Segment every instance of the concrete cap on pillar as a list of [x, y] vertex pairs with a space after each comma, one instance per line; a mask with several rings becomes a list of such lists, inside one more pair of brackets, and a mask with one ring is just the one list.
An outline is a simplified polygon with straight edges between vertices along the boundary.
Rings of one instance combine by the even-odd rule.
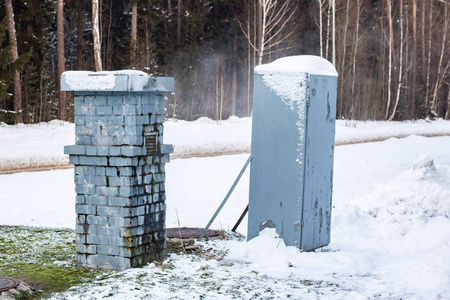
[[128, 91], [131, 92], [174, 92], [174, 77], [162, 77], [148, 76], [145, 72], [133, 70], [122, 70], [120, 71], [103, 71], [99, 72], [83, 71], [67, 71], [62, 74], [61, 79], [61, 91], [77, 91], [114, 92]]

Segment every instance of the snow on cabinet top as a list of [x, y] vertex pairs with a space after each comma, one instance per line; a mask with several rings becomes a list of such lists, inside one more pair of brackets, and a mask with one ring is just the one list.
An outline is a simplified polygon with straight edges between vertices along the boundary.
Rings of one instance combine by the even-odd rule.
[[123, 70], [119, 71], [103, 71], [99, 72], [83, 71], [67, 71], [62, 74], [61, 79], [61, 91], [88, 91], [107, 92], [111, 91], [115, 92], [126, 91], [132, 91], [139, 92], [143, 91], [154, 92], [174, 92], [174, 79], [170, 77], [156, 77], [147, 75], [145, 72], [134, 70]]
[[306, 55], [300, 56], [291, 56], [278, 59], [271, 63], [257, 66], [255, 69], [256, 72], [261, 74], [268, 73], [276, 72], [285, 73], [305, 73], [319, 75], [336, 76], [338, 75], [333, 65], [327, 60], [323, 58], [318, 56]]
[[292, 109], [294, 109], [294, 103], [301, 103], [305, 101], [308, 74], [332, 76], [337, 77], [337, 72], [333, 65], [325, 59], [317, 56], [304, 55], [302, 56], [292, 56], [281, 58], [271, 63], [257, 66], [254, 73], [262, 75], [262, 79], [269, 88], [279, 96], [281, 97], [282, 101]]

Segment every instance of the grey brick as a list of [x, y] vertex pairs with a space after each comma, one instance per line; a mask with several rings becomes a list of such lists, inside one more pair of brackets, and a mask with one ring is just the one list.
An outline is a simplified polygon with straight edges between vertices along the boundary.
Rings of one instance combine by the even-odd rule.
[[83, 125], [87, 124], [85, 122], [85, 116], [77, 115], [75, 115], [74, 121], [75, 125]]
[[119, 147], [110, 147], [109, 150], [109, 155], [112, 156], [119, 156], [121, 152]]
[[96, 192], [98, 195], [105, 196], [117, 196], [118, 194], [118, 189], [119, 188], [110, 186], [111, 187], [103, 186], [97, 186], [96, 188]]
[[[120, 216], [121, 215], [119, 211], [118, 207], [104, 206], [101, 206], [97, 207], [97, 213], [99, 216], [112, 217]], [[110, 225], [112, 225], [111, 223]]]
[[137, 156], [144, 155], [142, 147], [124, 146], [125, 147], [121, 147], [121, 154], [124, 156]]
[[91, 195], [95, 193], [95, 185], [91, 184], [76, 184], [75, 186], [75, 190], [77, 194]]
[[110, 176], [111, 177], [115, 176], [119, 176], [118, 173], [118, 169], [115, 167], [106, 167], [105, 169], [106, 173], [106, 176]]
[[97, 115], [100, 116], [108, 116], [112, 115], [112, 107], [110, 106], [98, 106], [97, 109]]
[[149, 175], [144, 176], [144, 184], [151, 184], [153, 177], [151, 174]]
[[106, 166], [108, 162], [107, 163], [107, 158], [105, 157], [92, 156], [92, 157], [81, 156], [80, 159], [80, 164], [85, 165], [102, 166]]
[[123, 270], [131, 268], [131, 260], [128, 258], [126, 258], [118, 256], [119, 257], [111, 257], [110, 259], [110, 263], [112, 267], [116, 270]]
[[119, 189], [119, 195], [125, 197], [129, 197], [137, 195], [137, 188], [133, 186], [129, 187], [130, 186], [120, 186]]
[[98, 167], [93, 167], [95, 170], [95, 174], [93, 174], [91, 175], [104, 176], [106, 173], [106, 167], [102, 167], [96, 166]]
[[80, 267], [81, 266], [87, 263], [87, 259], [85, 254], [77, 254], [76, 257], [77, 263]]
[[123, 116], [118, 116], [112, 115], [114, 116], [108, 116], [107, 120], [107, 124], [110, 126], [120, 126], [124, 125], [124, 120]]
[[119, 248], [114, 246], [104, 245], [99, 245], [98, 248], [98, 254], [108, 255], [112, 255], [116, 256], [119, 255]]
[[96, 225], [107, 225], [108, 223], [108, 217], [95, 215], [88, 215], [87, 214], [86, 219], [89, 224]]
[[82, 234], [76, 234], [76, 243], [85, 244], [87, 239], [86, 240], [86, 235]]
[[123, 102], [123, 97], [125, 96], [119, 95], [115, 95], [113, 96], [109, 96], [107, 99], [107, 104], [111, 106], [122, 106]]
[[106, 266], [110, 264], [110, 256], [107, 255], [103, 255], [97, 254], [95, 255], [91, 255], [87, 256], [87, 264], [89, 265], [101, 267]]
[[135, 174], [135, 169], [131, 167], [119, 167], [118, 169], [120, 176], [131, 176]]
[[107, 205], [107, 197], [103, 196], [95, 195], [91, 195], [93, 196], [88, 196], [86, 199], [86, 203], [92, 205], [98, 205], [102, 206]]
[[90, 156], [94, 156], [97, 155], [97, 147], [95, 146], [86, 146], [86, 155]]
[[97, 149], [97, 155], [101, 156], [105, 156], [109, 155], [109, 147], [103, 146], [98, 146]]
[[93, 142], [92, 141], [90, 136], [76, 136], [75, 141], [76, 139], [76, 145], [89, 145]]
[[137, 158], [135, 157], [110, 157], [109, 160], [109, 165], [112, 166], [137, 166]]
[[124, 109], [122, 104], [118, 105], [114, 105], [113, 108], [113, 115], [117, 115], [120, 116], [124, 115]]
[[111, 186], [119, 186], [121, 185], [121, 181], [120, 177], [109, 177], [108, 182], [110, 187]]
[[68, 146], [64, 146], [64, 154], [77, 155], [85, 155], [86, 153], [86, 147], [81, 145], [72, 145]]
[[75, 206], [75, 210], [77, 214], [83, 214], [94, 215], [97, 213], [96, 210], [96, 206], [88, 205], [78, 204]]
[[118, 236], [119, 236], [120, 232], [119, 228], [120, 227], [104, 225], [106, 226], [97, 226], [96, 230], [98, 235]]
[[108, 145], [113, 145], [113, 137], [111, 136], [95, 136], [91, 138], [92, 142], [92, 144], [105, 146]]
[[87, 235], [86, 238], [86, 242], [89, 244], [96, 245], [100, 245], [100, 244], [104, 245], [108, 245], [109, 244], [109, 240], [108, 236], [92, 235]]
[[76, 223], [79, 224], [80, 224], [86, 223], [86, 215], [77, 215], [76, 219]]
[[69, 156], [69, 164], [78, 165], [79, 165], [79, 157], [77, 156]]

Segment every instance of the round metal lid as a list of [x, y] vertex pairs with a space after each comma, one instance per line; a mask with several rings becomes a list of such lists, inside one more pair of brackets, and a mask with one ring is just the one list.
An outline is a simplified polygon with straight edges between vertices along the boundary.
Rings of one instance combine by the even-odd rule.
[[[180, 238], [180, 230], [181, 232], [181, 237], [184, 238], [198, 238], [201, 234], [203, 230], [203, 228], [191, 228], [183, 227], [181, 228], [170, 228], [166, 229], [167, 237], [170, 238]], [[219, 232], [215, 230], [207, 230], [207, 231], [204, 236], [207, 237], [214, 237], [219, 236]]]
[[9, 291], [7, 290], [12, 289], [18, 286], [19, 284], [20, 283], [16, 280], [9, 278], [4, 278], [0, 277], [0, 292]]

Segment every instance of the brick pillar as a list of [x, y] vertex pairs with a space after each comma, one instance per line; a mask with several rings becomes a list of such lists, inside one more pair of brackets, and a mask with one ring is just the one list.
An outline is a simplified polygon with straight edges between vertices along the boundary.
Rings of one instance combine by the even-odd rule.
[[141, 72], [130, 71], [108, 72], [79, 72], [73, 71], [62, 74], [62, 91], [74, 91], [76, 144], [64, 148], [75, 168], [76, 211], [77, 263], [83, 267], [120, 270], [139, 266], [156, 259], [165, 258], [165, 163], [169, 161], [169, 153], [173, 152], [172, 145], [163, 145], [163, 92], [173, 92], [173, 78], [151, 77]]

